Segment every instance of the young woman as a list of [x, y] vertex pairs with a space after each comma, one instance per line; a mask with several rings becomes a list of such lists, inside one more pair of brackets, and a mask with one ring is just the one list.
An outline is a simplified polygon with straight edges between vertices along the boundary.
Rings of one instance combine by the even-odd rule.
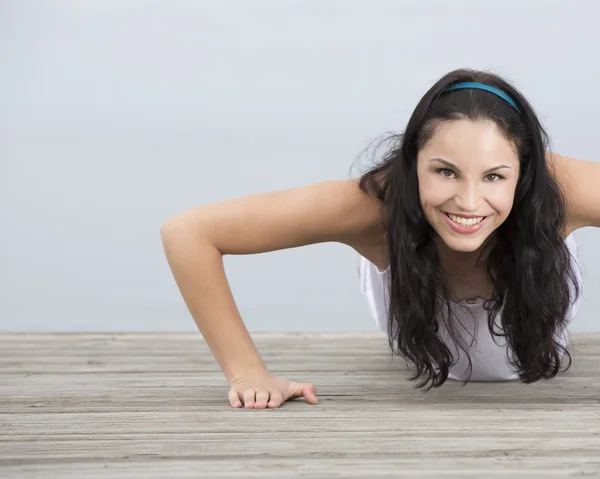
[[229, 405], [250, 408], [276, 407], [289, 398], [304, 397], [310, 404], [317, 404], [315, 384], [289, 381], [272, 375], [260, 357], [242, 321], [224, 273], [223, 254], [253, 254], [324, 242], [338, 242], [352, 247], [359, 255], [360, 286], [380, 327], [387, 333], [391, 349], [416, 369], [413, 380], [421, 379], [417, 387], [439, 387], [447, 380], [520, 380], [527, 383], [554, 377], [570, 356], [566, 349], [568, 326], [576, 313], [581, 295], [581, 278], [573, 232], [580, 227], [600, 225], [600, 163], [572, 159], [549, 152], [547, 135], [528, 101], [510, 83], [490, 73], [462, 69], [448, 73], [430, 88], [416, 107], [403, 133], [391, 137], [392, 145], [380, 164], [360, 177], [347, 181], [326, 181], [302, 187], [253, 195], [201, 206], [182, 213], [167, 221], [161, 231], [166, 257], [188, 309], [230, 384]]

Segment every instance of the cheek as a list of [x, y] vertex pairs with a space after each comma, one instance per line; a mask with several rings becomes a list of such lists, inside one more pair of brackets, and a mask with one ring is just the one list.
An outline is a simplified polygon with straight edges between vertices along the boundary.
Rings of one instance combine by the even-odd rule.
[[514, 200], [514, 195], [515, 191], [513, 187], [507, 185], [507, 187], [501, 188], [497, 188], [491, 191], [489, 195], [487, 195], [486, 200], [491, 207], [501, 215], [508, 215], [512, 208]]
[[438, 207], [445, 203], [447, 203], [448, 199], [452, 197], [452, 189], [448, 182], [437, 181], [437, 179], [426, 176], [423, 180], [419, 182], [419, 192], [422, 206], [425, 210]]

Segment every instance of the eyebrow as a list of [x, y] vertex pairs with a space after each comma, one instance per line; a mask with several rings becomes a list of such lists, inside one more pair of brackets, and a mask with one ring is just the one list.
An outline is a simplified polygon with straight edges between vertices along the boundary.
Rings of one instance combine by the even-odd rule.
[[[434, 158], [429, 161], [436, 161], [456, 170], [458, 172], [462, 171], [457, 167], [457, 166], [450, 162], [442, 159], [440, 158]], [[485, 171], [484, 170], [484, 174], [488, 174], [499, 169], [506, 168], [511, 169], [511, 167], [506, 165], [499, 165], [497, 166], [489, 169]]]

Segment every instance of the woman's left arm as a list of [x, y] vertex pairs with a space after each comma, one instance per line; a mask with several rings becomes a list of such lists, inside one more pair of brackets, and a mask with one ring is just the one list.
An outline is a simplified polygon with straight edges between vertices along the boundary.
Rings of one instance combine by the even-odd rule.
[[576, 159], [560, 155], [554, 152], [547, 152], [546, 158], [550, 169], [561, 184], [567, 200], [567, 223], [572, 231], [584, 227], [591, 226], [600, 227], [600, 162]]

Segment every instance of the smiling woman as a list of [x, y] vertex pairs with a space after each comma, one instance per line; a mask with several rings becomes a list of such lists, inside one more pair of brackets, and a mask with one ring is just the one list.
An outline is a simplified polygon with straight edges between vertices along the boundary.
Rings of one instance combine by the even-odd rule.
[[[417, 173], [420, 203], [427, 220], [447, 246], [455, 251], [472, 252], [481, 247], [486, 237], [502, 224], [510, 213], [519, 176], [519, 159], [510, 142], [506, 141], [496, 124], [488, 120], [456, 120], [438, 125], [436, 133], [417, 154]], [[469, 220], [461, 220], [457, 217], [472, 218]], [[502, 170], [503, 176], [497, 173]]]
[[577, 227], [600, 224], [600, 165], [548, 153], [548, 139], [531, 106], [518, 90], [501, 78], [490, 73], [461, 69], [446, 74], [423, 95], [402, 134], [391, 135], [392, 145], [379, 164], [359, 177], [348, 181], [324, 181], [299, 188], [261, 193], [196, 207], [179, 214], [165, 223], [161, 231], [166, 256], [177, 283], [193, 318], [230, 383], [229, 402], [234, 407], [277, 407], [289, 398], [301, 397], [316, 405], [315, 384], [293, 382], [271, 375], [248, 333], [234, 301], [224, 272], [223, 255], [254, 254], [326, 242], [338, 242], [358, 251], [360, 288], [379, 327], [387, 333], [390, 349], [414, 367], [418, 387], [439, 387], [447, 380], [501, 381], [519, 379], [526, 383], [554, 377], [571, 358], [567, 350], [568, 327], [575, 317], [581, 296], [582, 279], [573, 232]]
[[[546, 162], [548, 138], [529, 103], [517, 89], [498, 76], [485, 72], [458, 70], [445, 75], [421, 98], [402, 135], [392, 135], [393, 145], [381, 163], [360, 178], [360, 189], [381, 201], [388, 265], [383, 275], [373, 274], [361, 283], [371, 303], [378, 301], [372, 291], [384, 291], [373, 310], [378, 312], [378, 323], [388, 333], [391, 349], [417, 367], [413, 379], [421, 378], [420, 386], [439, 387], [448, 377], [468, 381], [473, 374], [479, 380], [516, 379], [531, 382], [557, 375], [566, 352], [564, 334], [578, 304], [581, 282], [573, 239], [564, 235], [571, 230], [572, 207], [577, 204], [577, 211], [587, 211], [588, 200], [575, 195], [568, 202], [568, 190]], [[456, 308], [471, 303], [470, 298], [482, 298], [479, 310]], [[371, 263], [365, 257], [363, 271], [367, 274]]]

